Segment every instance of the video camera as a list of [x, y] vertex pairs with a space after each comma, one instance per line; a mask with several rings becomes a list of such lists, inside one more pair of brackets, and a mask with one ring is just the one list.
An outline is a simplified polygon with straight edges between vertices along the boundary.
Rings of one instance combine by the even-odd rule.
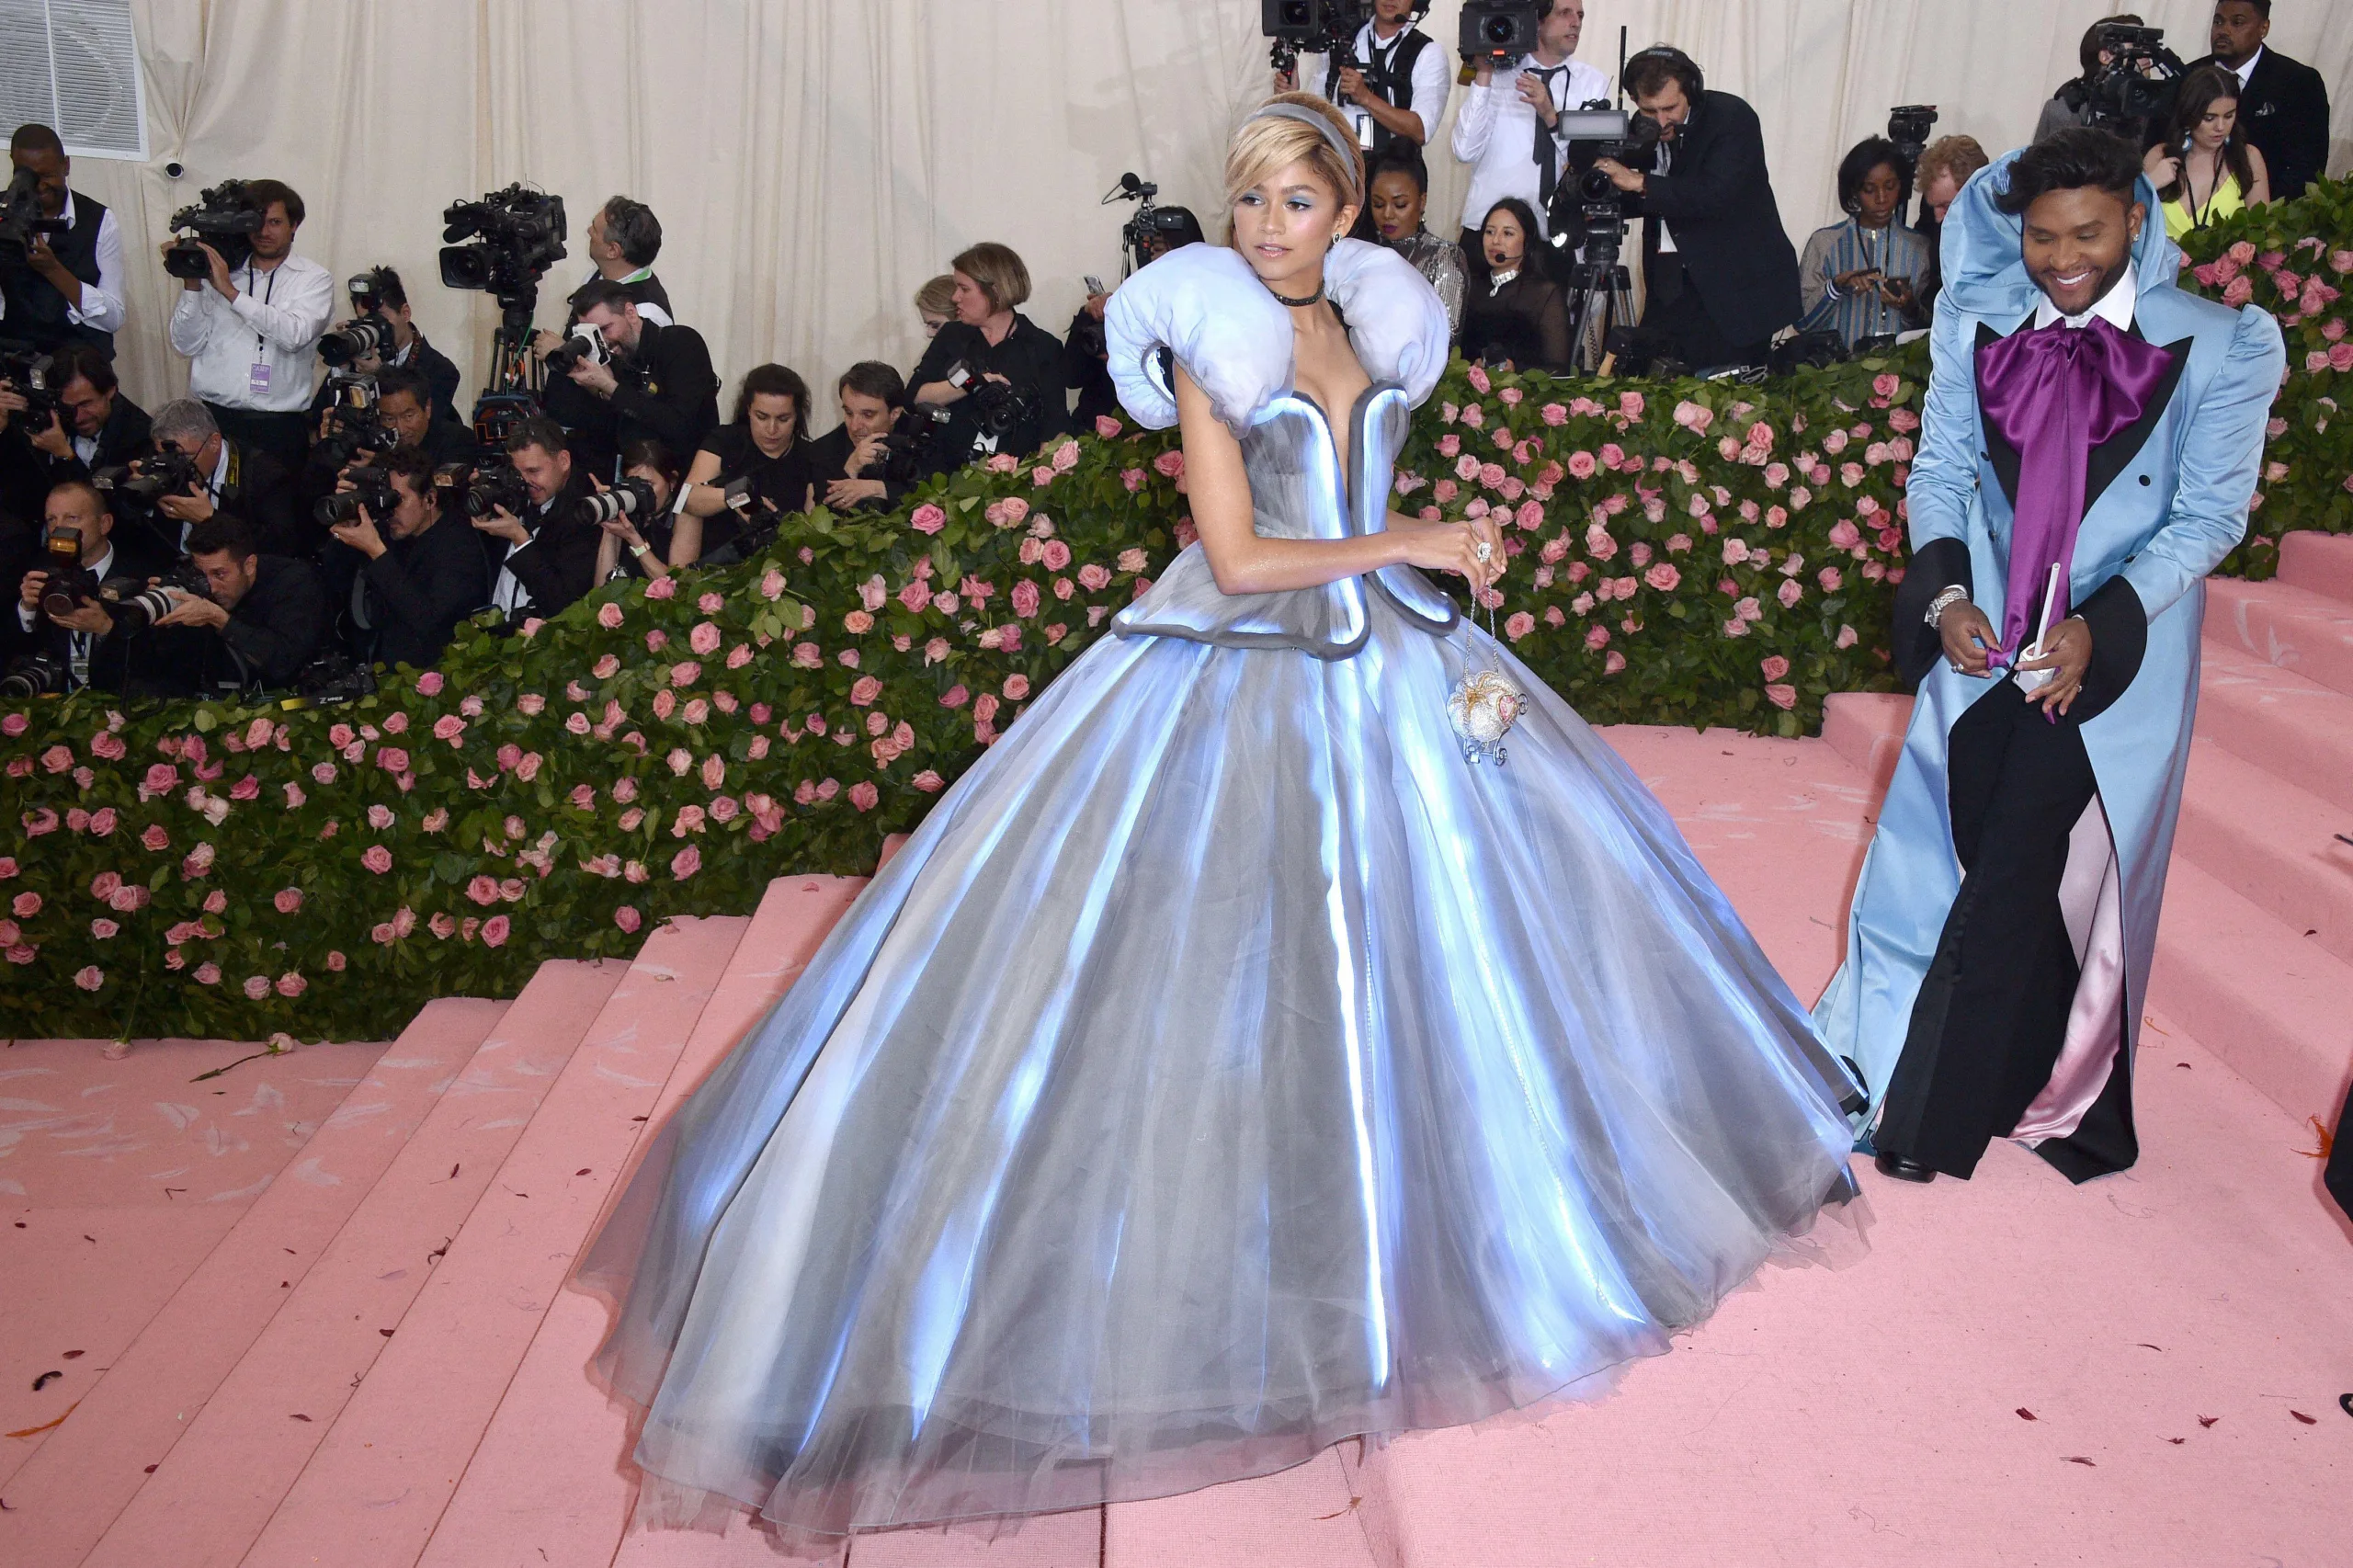
[[2059, 95], [2071, 108], [2089, 111], [2091, 124], [2110, 130], [2133, 131], [2164, 109], [2185, 66], [2179, 57], [2163, 44], [2163, 28], [2117, 22], [2102, 23], [2095, 29], [2096, 48], [2107, 59], [2090, 79], [2070, 82]]
[[262, 227], [266, 213], [252, 197], [244, 181], [230, 180], [200, 192], [199, 202], [174, 212], [168, 224], [177, 236], [163, 256], [166, 274], [184, 280], [201, 279], [210, 275], [210, 262], [201, 246], [208, 244], [232, 271], [247, 265], [252, 256], [252, 236]]
[[1135, 212], [1121, 228], [1124, 276], [1130, 275], [1154, 259], [1159, 241], [1181, 243], [1176, 237], [1188, 234], [1198, 227], [1198, 222], [1188, 210], [1180, 207], [1159, 208], [1153, 201], [1160, 187], [1129, 171], [1101, 200], [1100, 206], [1126, 200], [1140, 203]]
[[50, 218], [41, 212], [39, 199], [39, 178], [32, 169], [19, 167], [4, 191], [0, 191], [0, 256], [19, 260], [29, 253], [35, 236], [63, 233], [69, 227], [65, 217]]
[[1936, 105], [1906, 105], [1890, 109], [1886, 136], [1903, 160], [1902, 172], [1908, 179], [1916, 168], [1918, 160], [1927, 148], [1930, 132], [1939, 117]]
[[[1372, 0], [1262, 0], [1262, 35], [1273, 40], [1269, 60], [1275, 71], [1288, 74], [1295, 70], [1300, 53], [1332, 54], [1348, 51], [1357, 32], [1373, 18]], [[1427, 6], [1416, 5], [1416, 20]]]
[[36, 434], [42, 432], [61, 408], [48, 381], [49, 358], [36, 350], [24, 347], [0, 347], [0, 381], [14, 389], [28, 403], [23, 413], [27, 432]]
[[1482, 62], [1499, 69], [1511, 64], [1535, 50], [1540, 19], [1540, 0], [1465, 0], [1461, 11], [1458, 47], [1466, 66], [1475, 70]]
[[471, 201], [455, 201], [444, 210], [444, 245], [438, 255], [444, 287], [490, 292], [506, 311], [528, 311], [536, 301], [537, 284], [554, 263], [565, 258], [567, 225], [562, 198], [527, 188], [518, 183]]
[[394, 324], [382, 309], [374, 270], [349, 278], [347, 286], [354, 312], [353, 319], [318, 339], [317, 351], [322, 361], [332, 368], [347, 367], [369, 355], [382, 356], [392, 351], [396, 340]]

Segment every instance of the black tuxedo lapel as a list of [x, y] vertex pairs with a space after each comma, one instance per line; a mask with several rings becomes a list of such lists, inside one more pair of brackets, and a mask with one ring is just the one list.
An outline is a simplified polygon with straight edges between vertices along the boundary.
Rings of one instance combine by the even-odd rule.
[[[2088, 455], [2085, 506], [2086, 517], [2109, 484], [2130, 466], [2166, 410], [2176, 392], [2187, 361], [2191, 340], [2186, 338], [2160, 349], [2169, 357], [2169, 364], [2135, 420], [2107, 441], [2094, 448]], [[2129, 335], [2145, 342], [2136, 319]]]

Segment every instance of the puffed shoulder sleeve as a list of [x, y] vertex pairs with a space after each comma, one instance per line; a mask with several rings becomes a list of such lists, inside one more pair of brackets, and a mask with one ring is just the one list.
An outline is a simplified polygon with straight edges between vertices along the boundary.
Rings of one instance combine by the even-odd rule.
[[1144, 427], [1166, 428], [1178, 421], [1172, 378], [1163, 350], [1205, 392], [1218, 418], [1240, 437], [1268, 402], [1291, 391], [1293, 330], [1289, 317], [1239, 254], [1224, 247], [1198, 243], [1181, 247], [1142, 267], [1119, 287], [1106, 311], [1109, 371], [1123, 406]]
[[1446, 369], [1450, 350], [1450, 327], [1442, 300], [1420, 272], [1394, 250], [1367, 242], [1344, 238], [1331, 249], [1324, 267], [1325, 291], [1345, 316], [1356, 352], [1366, 371], [1376, 381], [1393, 380], [1404, 387], [1412, 404], [1418, 405], [1429, 396]]

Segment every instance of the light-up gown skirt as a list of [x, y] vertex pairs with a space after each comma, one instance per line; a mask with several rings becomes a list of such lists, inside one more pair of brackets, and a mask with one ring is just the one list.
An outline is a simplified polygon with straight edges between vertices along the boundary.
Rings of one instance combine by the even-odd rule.
[[[581, 1269], [620, 1310], [597, 1370], [642, 1411], [643, 1518], [678, 1522], [722, 1498], [759, 1508], [797, 1536], [1139, 1499], [1284, 1468], [1349, 1435], [1444, 1426], [1600, 1386], [1628, 1359], [1659, 1351], [1850, 1189], [1844, 1081], [1790, 993], [1650, 792], [1585, 722], [1416, 575], [1400, 570], [1301, 594], [1225, 598], [1195, 546], [969, 770], [843, 918], [793, 987], [663, 1130]], [[1245, 443], [1263, 531], [1336, 531], [1328, 452], [1320, 413], [1296, 398]], [[1445, 703], [1465, 665], [1493, 658], [1532, 695], [1501, 766], [1464, 761]], [[1383, 483], [1404, 419], [1370, 393], [1352, 422]]]

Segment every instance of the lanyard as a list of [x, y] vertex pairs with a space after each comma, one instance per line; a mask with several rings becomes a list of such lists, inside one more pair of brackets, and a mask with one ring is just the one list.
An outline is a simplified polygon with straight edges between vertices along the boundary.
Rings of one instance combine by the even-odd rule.
[[[265, 307], [268, 306], [274, 298], [274, 286], [278, 268], [273, 268], [268, 272], [263, 293]], [[267, 347], [267, 338], [257, 331], [256, 335], [256, 362], [266, 357]], [[245, 291], [248, 295], [255, 291], [253, 286], [255, 272], [249, 261], [246, 270], [247, 276]]]

